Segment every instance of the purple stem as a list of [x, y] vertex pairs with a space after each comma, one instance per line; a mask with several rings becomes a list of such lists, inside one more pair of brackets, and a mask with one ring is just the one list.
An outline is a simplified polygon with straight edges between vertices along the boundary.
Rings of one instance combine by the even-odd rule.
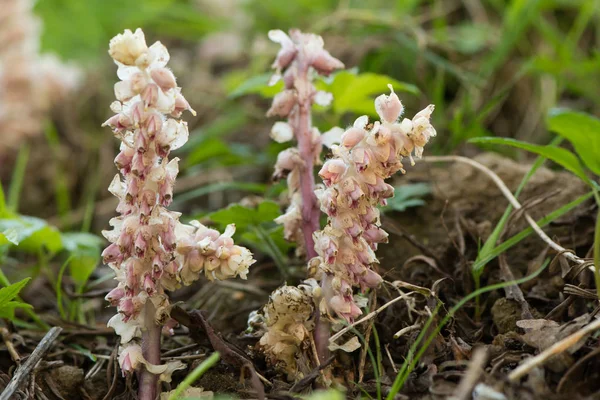
[[[319, 216], [320, 212], [315, 194], [314, 171], [312, 134], [311, 123], [311, 112], [312, 102], [310, 98], [306, 98], [301, 100], [299, 104], [299, 114], [297, 120], [296, 132], [296, 137], [300, 154], [305, 163], [301, 171], [300, 178], [300, 188], [302, 200], [302, 230], [305, 242], [307, 261], [317, 256], [314, 245], [313, 233], [319, 229]], [[298, 67], [298, 75], [299, 79], [308, 80], [308, 65], [301, 61]]]
[[[145, 308], [146, 312], [145, 317], [146, 328], [142, 334], [142, 353], [145, 359], [152, 364], [156, 365], [160, 365], [160, 353], [161, 331], [161, 327], [154, 323], [156, 310], [151, 301], [147, 300]], [[158, 376], [148, 371], [142, 366], [139, 387], [139, 400], [156, 400], [158, 392]]]

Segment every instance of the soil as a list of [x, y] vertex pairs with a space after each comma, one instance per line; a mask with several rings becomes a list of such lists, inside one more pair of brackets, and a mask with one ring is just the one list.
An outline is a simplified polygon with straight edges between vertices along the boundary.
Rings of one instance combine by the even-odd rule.
[[[505, 290], [497, 290], [481, 295], [478, 311], [473, 301], [467, 303], [441, 331], [409, 376], [398, 398], [423, 399], [443, 399], [455, 394], [460, 383], [474, 372], [468, 368], [479, 348], [486, 354], [476, 371], [474, 395], [462, 398], [493, 399], [571, 399], [584, 398], [600, 389], [600, 361], [597, 338], [588, 337], [566, 352], [535, 369], [519, 382], [510, 382], [506, 376], [523, 360], [534, 355], [588, 323], [595, 312], [592, 306], [593, 293], [570, 288], [593, 289], [593, 278], [589, 271], [567, 274], [571, 267], [564, 261], [556, 263], [536, 278], [520, 286], [526, 303], [520, 303]], [[432, 290], [444, 304], [440, 316], [475, 289], [470, 268], [480, 248], [507, 207], [507, 202], [490, 178], [467, 165], [420, 163], [405, 176], [397, 177], [395, 184], [425, 182], [432, 185], [432, 194], [425, 198], [426, 205], [401, 213], [387, 212], [381, 220], [390, 234], [390, 244], [379, 246], [380, 271], [385, 280], [398, 286], [407, 283]], [[35, 370], [35, 380], [24, 386], [16, 398], [63, 399], [134, 399], [135, 379], [128, 381], [122, 378], [115, 359], [116, 337], [101, 321], [94, 329], [54, 320], [66, 330]], [[208, 320], [226, 341], [244, 350], [258, 372], [273, 383], [265, 388], [268, 398], [293, 398], [290, 384], [266, 366], [260, 354], [252, 349], [257, 339], [244, 333], [248, 313], [266, 303], [269, 293], [281, 283], [271, 262], [265, 258], [255, 265], [247, 284], [200, 284], [182, 293], [181, 298], [191, 298], [186, 308], [208, 310]], [[381, 380], [383, 395], [388, 392], [410, 346], [415, 341], [428, 314], [436, 306], [433, 299], [414, 293], [409, 301], [399, 301], [378, 315], [374, 325], [380, 344], [384, 374]], [[534, 218], [539, 219], [587, 192], [587, 188], [570, 174], [541, 168], [532, 178], [519, 198]], [[594, 205], [589, 200], [543, 229], [558, 243], [585, 258], [593, 241]], [[376, 396], [375, 379], [369, 357], [361, 365], [362, 349], [351, 353], [339, 352], [332, 365], [335, 382], [346, 387], [348, 398], [360, 396], [361, 389]], [[187, 373], [213, 351], [207, 336], [180, 326], [175, 336], [164, 339], [164, 355], [181, 357], [190, 369], [177, 372], [172, 383], [163, 388], [164, 392], [174, 388]], [[206, 390], [249, 398], [256, 396], [247, 370], [241, 380], [239, 367], [221, 362], [194, 384]], [[545, 259], [555, 257], [538, 237], [531, 235], [506, 253], [504, 261], [515, 278], [520, 278], [537, 269]], [[495, 171], [511, 190], [515, 190], [531, 166], [491, 154], [483, 154], [474, 158]], [[13, 327], [11, 342], [23, 358], [32, 351], [40, 339], [39, 333]], [[497, 259], [487, 265], [481, 277], [481, 287], [507, 280]], [[5, 345], [0, 344], [0, 389], [6, 385], [15, 367]], [[384, 304], [398, 296], [392, 285], [385, 284], [371, 298], [371, 306]], [[527, 227], [522, 217], [515, 215], [503, 237], [509, 237]], [[99, 320], [110, 315], [102, 301], [97, 301]], [[408, 332], [395, 340], [394, 333], [408, 327]], [[102, 357], [93, 362], [86, 350]], [[376, 349], [373, 334], [369, 333], [372, 349]], [[370, 329], [364, 324], [358, 328], [364, 334]], [[26, 301], [36, 294], [25, 293]]]

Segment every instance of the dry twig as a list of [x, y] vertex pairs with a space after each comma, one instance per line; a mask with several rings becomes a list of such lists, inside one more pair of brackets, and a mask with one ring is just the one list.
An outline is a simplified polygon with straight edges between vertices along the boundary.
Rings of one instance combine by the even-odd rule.
[[454, 395], [449, 399], [454, 400], [467, 400], [471, 398], [473, 389], [480, 377], [488, 358], [487, 348], [483, 347], [478, 347], [473, 353], [473, 355], [463, 379], [461, 381], [454, 393]]
[[15, 363], [19, 364], [21, 360], [20, 356], [16, 350], [12, 342], [11, 333], [6, 328], [2, 327], [1, 329], [0, 327], [0, 333], [10, 355], [12, 359]]
[[48, 331], [48, 332], [39, 343], [38, 345], [24, 363], [19, 366], [8, 385], [7, 386], [0, 396], [0, 400], [8, 400], [12, 399], [13, 394], [30, 375], [31, 372], [44, 355], [50, 348], [59, 335], [62, 330], [62, 327], [54, 327]]
[[541, 365], [551, 357], [562, 353], [580, 341], [585, 336], [600, 328], [600, 319], [597, 319], [583, 328], [577, 331], [556, 343], [536, 356], [528, 359], [517, 368], [509, 374], [508, 378], [512, 381], [516, 381], [528, 373], [534, 368]]

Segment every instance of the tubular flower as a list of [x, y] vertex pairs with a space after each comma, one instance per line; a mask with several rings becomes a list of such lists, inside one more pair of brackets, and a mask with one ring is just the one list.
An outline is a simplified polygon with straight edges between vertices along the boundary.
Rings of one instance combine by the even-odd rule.
[[267, 362], [279, 370], [287, 374], [289, 380], [300, 379], [313, 368], [298, 360], [304, 358], [306, 361], [313, 358], [311, 356], [301, 357], [300, 354], [308, 354], [310, 334], [314, 327], [313, 317], [315, 306], [313, 298], [319, 298], [320, 289], [315, 279], [309, 279], [297, 287], [293, 286], [283, 286], [275, 290], [271, 295], [268, 304], [263, 308], [262, 313], [263, 328], [264, 332], [258, 345], [266, 354]]
[[[121, 214], [109, 222], [113, 229], [102, 233], [111, 243], [102, 254], [104, 260], [115, 272], [118, 285], [105, 297], [110, 304], [117, 307], [118, 313], [108, 323], [121, 337], [124, 350], [119, 358], [124, 373], [134, 370], [142, 364], [151, 374], [160, 375], [160, 379], [169, 379], [173, 366], [154, 365], [144, 357], [137, 343], [142, 334], [168, 323], [171, 306], [165, 290], [173, 290], [197, 280], [202, 272], [211, 280], [240, 276], [245, 279], [249, 267], [254, 261], [248, 249], [234, 245], [232, 238], [235, 228], [231, 224], [223, 235], [196, 222], [186, 225], [179, 222], [180, 213], [167, 210], [173, 198], [173, 188], [178, 172], [178, 158], [169, 158], [170, 151], [181, 147], [188, 139], [187, 123], [169, 117], [179, 117], [185, 109], [194, 114], [181, 92], [171, 71], [166, 66], [170, 56], [167, 50], [159, 41], [148, 47], [142, 31], [138, 29], [134, 33], [128, 30], [112, 39], [109, 52], [118, 67], [118, 75], [121, 81], [115, 84], [116, 101], [110, 106], [115, 115], [105, 122], [122, 142], [115, 163], [122, 176], [116, 174], [108, 190], [120, 200], [116, 210]], [[152, 344], [159, 350], [159, 340]]]
[[325, 162], [319, 173], [325, 184], [315, 190], [322, 210], [329, 217], [325, 229], [314, 233], [315, 248], [319, 256], [311, 260], [311, 265], [318, 265], [319, 277], [327, 277], [328, 287], [323, 290], [329, 294], [326, 299], [329, 309], [350, 322], [362, 312], [353, 300], [353, 287], [359, 287], [362, 291], [379, 286], [382, 279], [372, 268], [378, 262], [375, 252], [379, 243], [386, 243], [388, 235], [381, 227], [378, 206], [386, 204], [386, 199], [394, 196], [394, 188], [384, 181], [398, 171], [405, 173], [402, 162], [403, 157], [408, 157], [413, 165], [412, 153], [416, 159], [421, 157], [423, 148], [436, 133], [430, 122], [433, 104], [416, 114], [412, 120], [406, 119], [398, 122], [404, 107], [390, 85], [391, 95], [381, 95], [375, 101], [375, 108], [381, 120], [368, 125], [368, 118], [364, 116], [357, 119], [353, 126], [346, 130], [341, 137], [341, 144], [332, 148], [333, 157]]
[[314, 74], [328, 75], [335, 70], [344, 68], [343, 63], [332, 56], [324, 48], [323, 39], [318, 35], [305, 33], [295, 29], [290, 31], [289, 36], [281, 30], [273, 30], [269, 32], [269, 39], [280, 44], [281, 48], [272, 67], [276, 70], [271, 81], [272, 85], [282, 78], [285, 84], [284, 90], [275, 96], [271, 107], [266, 115], [287, 118], [287, 122], [275, 122], [270, 135], [276, 142], [283, 143], [295, 138], [298, 143], [298, 148], [285, 150], [278, 157], [273, 178], [278, 179], [287, 178], [290, 203], [285, 214], [275, 220], [284, 226], [285, 239], [297, 242], [299, 254], [306, 251], [310, 258], [315, 255], [312, 240], [312, 233], [318, 229], [318, 207], [314, 192], [313, 165], [318, 164], [323, 142], [320, 132], [311, 125], [311, 109], [313, 104], [328, 105], [332, 99], [331, 94], [316, 90], [312, 82]]

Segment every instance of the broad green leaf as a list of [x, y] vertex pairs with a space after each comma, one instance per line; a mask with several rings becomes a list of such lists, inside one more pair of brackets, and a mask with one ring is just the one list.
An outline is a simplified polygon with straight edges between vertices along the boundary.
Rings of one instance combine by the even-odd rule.
[[263, 97], [268, 98], [272, 98], [283, 89], [283, 81], [280, 81], [269, 87], [269, 80], [271, 79], [272, 73], [263, 74], [252, 76], [240, 82], [239, 80], [244, 77], [238, 75], [230, 74], [227, 78], [226, 86], [232, 88], [227, 95], [231, 98], [236, 98], [244, 95], [255, 94], [259, 94]]
[[[259, 236], [256, 231], [248, 230], [241, 235], [241, 240], [246, 243], [251, 247], [259, 250], [263, 253], [268, 254], [275, 258], [276, 255], [273, 252], [268, 243]], [[290, 242], [286, 241], [283, 235], [283, 226], [280, 225], [265, 231], [271, 241], [279, 250], [280, 254], [285, 255], [295, 246]]]
[[588, 168], [597, 175], [600, 175], [600, 119], [584, 113], [568, 111], [555, 110], [548, 119], [548, 129], [571, 141], [577, 153]]
[[11, 320], [15, 320], [15, 309], [19, 308], [30, 310], [34, 308], [29, 304], [23, 302], [17, 301], [9, 301], [0, 307], [0, 318], [3, 318]]
[[431, 193], [431, 189], [430, 185], [423, 183], [418, 183], [416, 184], [401, 185], [396, 188], [394, 197], [388, 199], [388, 204], [382, 208], [383, 211], [392, 210], [402, 212], [411, 207], [416, 207], [424, 205], [426, 203], [420, 198]]
[[80, 287], [86, 284], [90, 276], [95, 269], [100, 258], [101, 248], [104, 242], [102, 238], [88, 233], [78, 232], [72, 233], [62, 233], [62, 239], [66, 250], [70, 252], [72, 256], [69, 263], [70, 275], [75, 282]]
[[29, 282], [31, 278], [26, 278], [22, 280], [11, 285], [6, 287], [0, 288], [0, 309], [13, 300], [19, 293], [25, 285]]
[[332, 93], [333, 97], [333, 111], [338, 114], [342, 114], [346, 112], [373, 115], [374, 111], [374, 98], [384, 93], [389, 93], [389, 89], [387, 85], [391, 84], [396, 92], [408, 92], [414, 94], [419, 94], [419, 89], [414, 85], [402, 82], [388, 76], [374, 73], [363, 73], [357, 74], [350, 71], [342, 71], [333, 75], [332, 78], [317, 81], [315, 86], [319, 89]]
[[246, 230], [251, 224], [256, 226], [267, 222], [271, 222], [280, 215], [280, 209], [278, 204], [272, 201], [264, 201], [255, 208], [251, 208], [236, 204], [231, 205], [224, 209], [219, 210], [208, 215], [211, 220], [223, 226], [233, 223], [235, 223], [237, 229], [241, 231]]
[[19, 216], [21, 217], [10, 219], [0, 219], [0, 230], [7, 239], [9, 236], [12, 244], [18, 243], [18, 249], [26, 252], [37, 253], [40, 249], [45, 249], [52, 253], [62, 250], [63, 246], [60, 233], [57, 229], [48, 225], [43, 219], [27, 216]]
[[589, 184], [590, 182], [584, 171], [578, 158], [571, 152], [565, 149], [547, 145], [548, 146], [536, 145], [519, 141], [514, 139], [504, 138], [484, 137], [482, 138], [476, 138], [469, 140], [469, 142], [479, 144], [493, 144], [506, 145], [526, 150], [545, 157], [550, 160], [562, 166], [580, 178], [585, 182]]
[[192, 151], [186, 159], [186, 164], [189, 166], [213, 161], [219, 165], [230, 165], [249, 164], [254, 161], [250, 147], [244, 144], [236, 143], [237, 144], [227, 143], [223, 140], [218, 138], [210, 138], [199, 145]]
[[216, 192], [221, 192], [225, 190], [233, 190], [249, 192], [260, 194], [262, 194], [266, 191], [267, 185], [258, 183], [234, 182], [220, 182], [212, 184], [199, 187], [188, 192], [182, 193], [175, 198], [174, 204], [178, 204], [187, 201], [200, 197], [204, 195]]

